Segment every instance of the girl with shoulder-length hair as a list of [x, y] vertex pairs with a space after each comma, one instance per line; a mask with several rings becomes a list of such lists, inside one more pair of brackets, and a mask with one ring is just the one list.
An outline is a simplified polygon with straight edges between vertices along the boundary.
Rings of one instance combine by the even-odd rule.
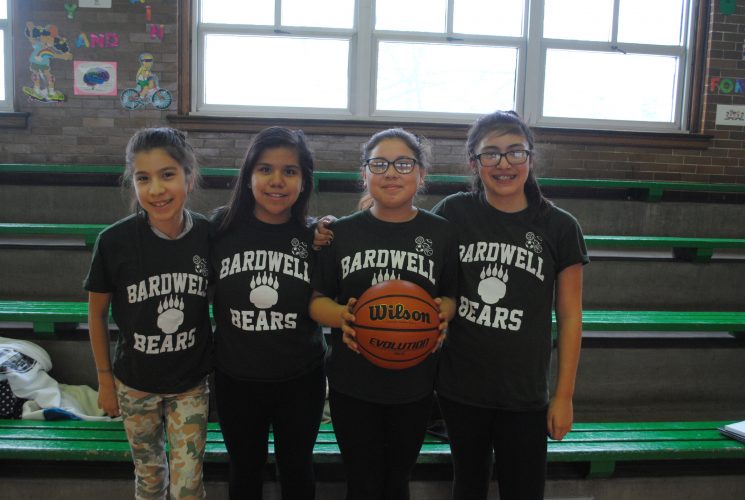
[[[426, 142], [407, 131], [396, 128], [375, 133], [364, 146], [361, 172], [367, 193], [361, 210], [331, 224], [333, 243], [320, 251], [319, 270], [313, 277], [314, 296], [310, 305], [311, 316], [332, 328], [330, 353], [327, 362], [331, 416], [345, 467], [348, 500], [404, 500], [409, 498], [409, 477], [422, 444], [433, 405], [433, 392], [438, 353], [448, 322], [455, 314], [454, 292], [457, 278], [457, 250], [453, 231], [447, 221], [415, 206], [414, 199], [425, 178], [429, 162]], [[352, 311], [358, 297], [372, 285], [387, 280], [403, 280], [413, 282], [426, 290], [438, 305], [441, 336], [432, 352], [418, 365], [400, 370], [380, 368], [360, 356], [353, 325], [354, 317]], [[421, 266], [407, 265], [403, 262], [420, 262]]]
[[[486, 500], [494, 460], [501, 499], [543, 499], [546, 468], [547, 436], [560, 441], [570, 429], [573, 421], [572, 401], [581, 342], [582, 306], [582, 266], [589, 261], [581, 230], [575, 218], [546, 200], [541, 193], [535, 175], [533, 135], [526, 123], [513, 111], [497, 111], [475, 120], [466, 140], [467, 163], [475, 181], [473, 192], [449, 195], [432, 209], [455, 225], [460, 250], [458, 295], [461, 301], [456, 318], [451, 322], [448, 341], [444, 347], [436, 386], [441, 410], [448, 429], [454, 467], [454, 499]], [[554, 304], [558, 328], [558, 380], [549, 400], [549, 366], [552, 350], [552, 311]]]
[[266, 463], [270, 426], [274, 437], [274, 446], [283, 498], [306, 500], [314, 499], [313, 449], [319, 428], [325, 397], [325, 376], [323, 366], [325, 342], [320, 329], [307, 313], [311, 294], [310, 277], [314, 268], [315, 254], [310, 247], [313, 233], [306, 220], [313, 183], [314, 159], [302, 131], [270, 126], [252, 139], [228, 204], [217, 211], [213, 221], [215, 229], [211, 250], [211, 260], [216, 276], [214, 295], [215, 341], [215, 379], [218, 414], [230, 462], [229, 494], [231, 499], [262, 499], [263, 471]]

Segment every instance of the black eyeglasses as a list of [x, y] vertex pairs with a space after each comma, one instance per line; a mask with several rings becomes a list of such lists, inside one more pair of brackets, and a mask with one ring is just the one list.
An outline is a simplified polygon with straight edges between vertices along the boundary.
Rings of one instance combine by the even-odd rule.
[[531, 150], [513, 150], [503, 153], [492, 151], [484, 152], [475, 156], [475, 157], [483, 167], [490, 167], [497, 166], [501, 161], [502, 157], [505, 157], [507, 161], [510, 165], [519, 165], [526, 162], [531, 154]]
[[390, 165], [393, 165], [395, 170], [400, 174], [404, 175], [412, 172], [417, 163], [417, 159], [405, 157], [400, 157], [393, 161], [389, 161], [384, 158], [371, 158], [365, 159], [364, 163], [370, 171], [372, 173], [378, 175], [386, 173]]

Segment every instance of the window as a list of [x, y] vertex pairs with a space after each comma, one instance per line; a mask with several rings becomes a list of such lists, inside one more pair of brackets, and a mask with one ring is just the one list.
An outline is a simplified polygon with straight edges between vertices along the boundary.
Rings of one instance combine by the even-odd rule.
[[688, 92], [691, 0], [419, 0], [210, 0], [197, 0], [194, 9], [192, 112], [196, 114], [286, 118], [324, 118], [455, 123], [470, 123], [475, 116], [497, 109], [516, 109], [534, 126], [671, 131], [684, 129]]
[[12, 55], [12, 50], [10, 36], [10, 16], [8, 0], [0, 0], [0, 67], [2, 70], [0, 73], [0, 111], [11, 111], [13, 102]]

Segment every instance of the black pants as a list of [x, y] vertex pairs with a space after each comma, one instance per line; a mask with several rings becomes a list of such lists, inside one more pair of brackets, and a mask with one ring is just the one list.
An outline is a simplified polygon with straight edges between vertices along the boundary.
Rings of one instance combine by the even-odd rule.
[[543, 500], [546, 473], [547, 433], [546, 410], [526, 412], [513, 412], [477, 407], [449, 400], [440, 396], [439, 402], [449, 435], [454, 471], [453, 500], [486, 500], [492, 469], [492, 451], [494, 455], [495, 468], [501, 500]]
[[360, 400], [331, 390], [329, 395], [330, 409], [336, 437], [342, 454], [347, 482], [347, 500], [407, 500], [409, 496], [409, 477], [423, 442], [433, 403], [432, 395], [413, 403], [385, 405]]
[[244, 499], [261, 499], [263, 484], [262, 472], [267, 459], [268, 436], [270, 424], [274, 434], [274, 445], [283, 500], [306, 500], [315, 498], [315, 481], [313, 467], [313, 449], [318, 433], [325, 397], [325, 379], [324, 370], [320, 367], [312, 372], [296, 379], [279, 382], [253, 382], [234, 379], [219, 371], [215, 375], [216, 400], [220, 423], [230, 461], [229, 495], [231, 500]]

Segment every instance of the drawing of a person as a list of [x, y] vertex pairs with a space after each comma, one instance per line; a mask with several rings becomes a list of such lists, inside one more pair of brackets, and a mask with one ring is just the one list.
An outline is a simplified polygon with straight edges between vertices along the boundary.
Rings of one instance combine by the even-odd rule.
[[136, 82], [139, 89], [140, 97], [144, 100], [150, 91], [155, 90], [158, 88], [156, 76], [152, 73], [152, 67], [154, 58], [151, 53], [146, 52], [139, 55], [139, 60], [141, 65], [136, 76]]
[[[39, 26], [30, 21], [26, 23], [25, 33], [33, 49], [29, 59], [31, 76], [34, 88], [23, 87], [23, 92], [33, 98], [44, 101], [61, 101], [65, 99], [65, 95], [55, 89], [55, 78], [51, 71], [51, 60], [55, 58], [66, 60], [71, 60], [73, 56], [66, 39], [58, 36], [58, 30], [55, 25]], [[42, 82], [46, 82], [46, 88], [42, 90]]]

